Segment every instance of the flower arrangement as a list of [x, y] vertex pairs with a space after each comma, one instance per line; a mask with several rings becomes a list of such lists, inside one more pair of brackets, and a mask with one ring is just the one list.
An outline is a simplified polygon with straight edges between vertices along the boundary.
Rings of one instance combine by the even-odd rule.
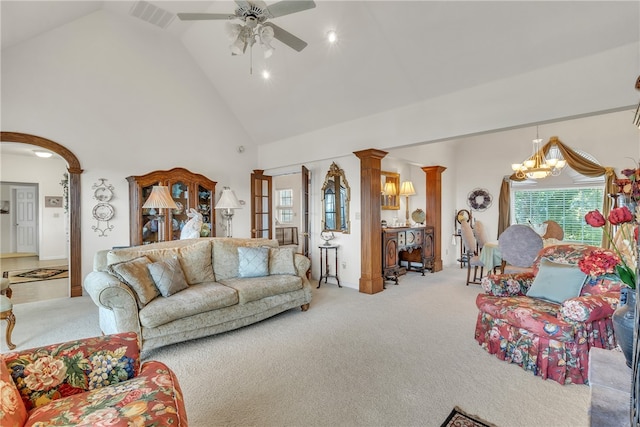
[[[593, 277], [603, 274], [616, 274], [622, 282], [632, 289], [636, 289], [636, 273], [634, 260], [637, 255], [631, 250], [632, 257], [627, 256], [623, 256], [622, 252], [605, 227], [603, 231], [607, 237], [616, 255], [600, 250], [595, 250], [586, 255], [579, 263], [580, 270]], [[616, 226], [621, 226], [622, 235], [622, 242], [630, 248], [636, 245], [637, 239], [638, 228], [635, 226], [635, 238], [628, 233], [629, 228], [621, 225], [634, 222], [634, 218], [630, 210], [625, 206], [611, 210], [608, 216], [609, 224]], [[598, 210], [588, 212], [585, 216], [585, 220], [591, 227], [604, 227], [607, 221], [604, 217]]]
[[637, 202], [640, 201], [640, 167], [633, 169], [625, 169], [620, 172], [627, 178], [617, 179], [615, 181], [618, 187], [618, 193], [633, 200]]

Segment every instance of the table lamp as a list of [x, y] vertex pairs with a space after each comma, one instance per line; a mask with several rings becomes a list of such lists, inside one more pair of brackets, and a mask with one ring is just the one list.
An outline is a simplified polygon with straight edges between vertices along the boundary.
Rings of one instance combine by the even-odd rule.
[[400, 194], [406, 196], [406, 201], [405, 205], [406, 209], [406, 226], [410, 226], [409, 215], [409, 196], [416, 194], [414, 187], [411, 181], [405, 181], [401, 183]]
[[215, 210], [220, 209], [222, 210], [221, 214], [226, 221], [226, 237], [232, 237], [232, 218], [234, 214], [234, 209], [240, 208], [241, 206], [233, 190], [228, 187], [224, 187], [222, 194], [217, 204], [216, 203]]
[[158, 213], [156, 216], [158, 233], [157, 231], [158, 242], [164, 241], [164, 209], [176, 209], [178, 208], [169, 191], [168, 186], [153, 186], [151, 193], [141, 208], [146, 209], [158, 209]]
[[395, 206], [396, 204], [396, 200], [395, 200], [397, 193], [397, 191], [395, 183], [391, 182], [387, 182], [384, 184], [383, 193], [386, 197], [387, 195], [387, 202], [384, 204], [387, 206]]

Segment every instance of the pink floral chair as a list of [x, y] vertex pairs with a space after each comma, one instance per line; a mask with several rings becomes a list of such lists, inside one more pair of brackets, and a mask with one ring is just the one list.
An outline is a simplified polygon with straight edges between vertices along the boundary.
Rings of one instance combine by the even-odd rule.
[[[588, 382], [588, 354], [591, 347], [611, 349], [616, 346], [611, 317], [619, 302], [621, 284], [617, 276], [606, 275], [593, 278], [583, 274], [583, 281], [564, 279], [560, 276], [547, 276], [548, 264], [553, 263], [554, 268], [577, 265], [584, 255], [595, 249], [604, 249], [583, 245], [558, 245], [542, 248], [534, 261], [532, 273], [490, 275], [482, 279], [482, 286], [485, 292], [478, 295], [476, 301], [479, 311], [475, 331], [475, 339], [487, 351], [502, 360], [514, 363], [544, 379], [550, 378], [562, 384], [582, 384]], [[541, 284], [552, 293], [558, 291], [565, 294], [555, 301], [526, 295], [532, 287], [537, 275], [541, 273], [541, 263], [545, 263], [545, 277], [557, 277]], [[575, 289], [567, 289], [571, 282], [576, 282]], [[564, 298], [571, 293], [575, 293], [573, 297]], [[577, 268], [571, 268], [576, 273]], [[538, 283], [544, 282], [539, 278]]]
[[0, 426], [67, 426], [71, 425], [96, 426], [188, 426], [181, 389], [173, 372], [161, 362], [149, 361], [140, 365], [139, 347], [136, 334], [132, 332], [86, 339], [0, 355]]

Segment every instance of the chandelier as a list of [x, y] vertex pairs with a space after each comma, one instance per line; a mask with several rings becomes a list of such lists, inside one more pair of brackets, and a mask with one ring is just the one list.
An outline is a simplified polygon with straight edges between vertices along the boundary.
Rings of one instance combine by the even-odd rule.
[[554, 155], [547, 158], [544, 153], [541, 146], [542, 139], [538, 137], [538, 129], [536, 126], [536, 139], [533, 140], [533, 155], [522, 163], [516, 163], [511, 165], [517, 179], [542, 179], [551, 176], [558, 176], [566, 165], [566, 160], [562, 159], [559, 151], [556, 146], [551, 147], [549, 151], [550, 153], [554, 147]]

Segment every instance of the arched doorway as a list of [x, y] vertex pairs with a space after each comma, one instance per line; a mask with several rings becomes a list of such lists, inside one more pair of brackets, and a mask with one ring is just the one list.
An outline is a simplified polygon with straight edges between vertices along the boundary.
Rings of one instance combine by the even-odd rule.
[[70, 248], [69, 261], [70, 297], [82, 296], [81, 257], [81, 233], [80, 210], [80, 175], [83, 171], [77, 158], [74, 154], [65, 147], [51, 140], [33, 135], [14, 132], [0, 132], [0, 142], [9, 142], [29, 144], [41, 147], [54, 152], [59, 155], [67, 162], [69, 175], [69, 230]]

